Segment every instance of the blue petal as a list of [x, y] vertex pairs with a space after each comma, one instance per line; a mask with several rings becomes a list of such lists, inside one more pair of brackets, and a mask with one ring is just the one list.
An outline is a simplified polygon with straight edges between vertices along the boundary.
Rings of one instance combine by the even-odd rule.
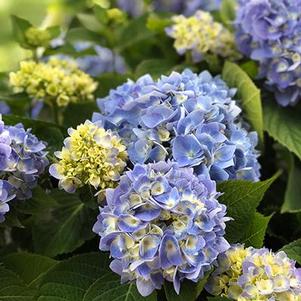
[[200, 164], [203, 160], [203, 151], [201, 147], [201, 145], [196, 138], [192, 135], [188, 135], [186, 136], [177, 136], [174, 140], [172, 150], [173, 156], [176, 161], [179, 165], [181, 167], [188, 166], [192, 166]]
[[142, 221], [135, 217], [131, 215], [127, 214], [122, 214], [124, 215], [120, 215], [118, 219], [118, 226], [121, 231], [128, 232], [133, 232], [143, 228], [145, 225]]
[[158, 196], [154, 197], [155, 200], [158, 204], [160, 206], [163, 208], [167, 209], [171, 209], [175, 207], [178, 203], [180, 199], [180, 196], [177, 188], [175, 187], [173, 188], [172, 188], [170, 192], [165, 193]]
[[183, 261], [179, 245], [177, 240], [174, 236], [167, 234], [162, 238], [161, 244], [159, 249], [159, 253], [162, 269], [167, 269], [173, 266], [177, 266], [182, 264], [184, 262]]
[[158, 248], [160, 243], [160, 239], [158, 236], [154, 235], [146, 235], [141, 241], [139, 245], [139, 254], [142, 259], [150, 259], [154, 257], [158, 250]]
[[139, 207], [135, 210], [135, 217], [136, 217], [142, 221], [148, 222], [157, 218], [158, 218], [161, 212], [161, 208], [157, 208], [149, 204], [146, 204]]

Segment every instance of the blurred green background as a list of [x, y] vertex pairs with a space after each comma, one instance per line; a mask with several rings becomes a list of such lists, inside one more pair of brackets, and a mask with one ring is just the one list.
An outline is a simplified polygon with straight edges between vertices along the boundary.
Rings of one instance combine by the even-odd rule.
[[58, 25], [63, 25], [67, 18], [78, 8], [86, 2], [85, 0], [0, 0], [0, 72], [8, 71], [16, 68], [19, 61], [31, 55], [29, 52], [21, 48], [13, 41], [11, 21], [10, 20], [10, 15], [15, 15], [27, 19], [35, 26]]

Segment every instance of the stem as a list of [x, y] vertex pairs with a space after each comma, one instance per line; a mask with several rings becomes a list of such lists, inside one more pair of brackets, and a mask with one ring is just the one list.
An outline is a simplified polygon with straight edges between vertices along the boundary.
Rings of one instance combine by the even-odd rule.
[[190, 51], [187, 51], [185, 54], [185, 63], [188, 65], [192, 65], [192, 55]]
[[51, 103], [51, 106], [53, 118], [54, 123], [58, 124], [56, 125], [61, 125], [59, 113], [59, 109], [56, 103]]

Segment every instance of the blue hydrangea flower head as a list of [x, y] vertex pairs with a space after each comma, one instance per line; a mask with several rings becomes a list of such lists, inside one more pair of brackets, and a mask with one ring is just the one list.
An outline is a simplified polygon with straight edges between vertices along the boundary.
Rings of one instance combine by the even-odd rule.
[[48, 164], [48, 161], [46, 157], [47, 153], [45, 150], [46, 145], [30, 132], [30, 130], [25, 130], [22, 124], [18, 124], [14, 126], [8, 126], [4, 125], [3, 121], [0, 121], [0, 168], [1, 174], [0, 187], [0, 221], [4, 221], [4, 214], [9, 211], [8, 202], [15, 198], [22, 200], [30, 198], [32, 194], [31, 190], [36, 186], [38, 178], [43, 172]]
[[234, 245], [223, 254], [219, 256], [217, 263], [217, 268], [211, 276], [206, 286], [207, 291], [212, 294], [226, 297], [232, 300], [245, 301], [249, 300], [253, 301], [257, 300], [268, 301], [274, 300], [277, 301], [292, 300], [297, 301], [301, 300], [301, 269], [296, 268], [295, 261], [289, 259], [286, 254], [282, 251], [274, 253], [265, 248], [257, 249], [252, 247], [246, 248], [242, 245]]
[[76, 59], [77, 63], [80, 69], [92, 76], [98, 76], [103, 73], [110, 72], [125, 73], [126, 69], [126, 64], [123, 58], [108, 48], [96, 45], [90, 42], [83, 42], [79, 41], [74, 44], [75, 49], [79, 52], [84, 51], [88, 49], [93, 49], [95, 52], [95, 54], [81, 56]]
[[239, 0], [235, 25], [237, 46], [242, 53], [260, 63], [260, 72], [259, 76], [266, 79], [266, 85], [271, 91], [275, 91], [276, 99], [280, 105], [284, 106], [297, 104], [301, 96], [301, 84], [300, 80], [301, 70], [301, 32], [300, 28], [301, 24], [301, 0]]
[[139, 292], [144, 296], [151, 294], [154, 289], [160, 289], [164, 279], [173, 283], [175, 290], [179, 293], [181, 280], [187, 279], [197, 282], [210, 270], [219, 253], [223, 252], [229, 248], [229, 243], [224, 239], [226, 216], [226, 207], [218, 202], [215, 182], [211, 180], [205, 170], [200, 176], [195, 176], [192, 168], [181, 168], [174, 162], [162, 162], [144, 165], [136, 164], [133, 169], [127, 172], [121, 177], [119, 185], [114, 189], [107, 189], [106, 194], [107, 205], [100, 209], [100, 213], [93, 229], [100, 237], [100, 250], [109, 251], [113, 260], [110, 266], [112, 270], [121, 276], [121, 282], [135, 281]]
[[259, 164], [257, 160], [258, 153], [255, 149], [257, 142], [257, 133], [248, 131], [240, 115], [241, 110], [234, 99], [235, 89], [229, 89], [225, 83], [219, 76], [213, 77], [206, 71], [198, 75], [186, 69], [183, 73], [174, 72], [155, 81], [148, 75], [143, 76], [135, 82], [131, 80], [111, 91], [107, 97], [98, 100], [98, 104], [102, 114], [95, 113], [92, 120], [100, 123], [106, 128], [111, 128], [118, 132], [127, 147], [129, 158], [133, 164], [140, 163], [140, 164], [170, 159], [177, 162], [180, 167], [193, 167], [196, 174], [202, 173], [203, 168], [208, 167], [212, 180], [243, 179], [255, 181], [259, 180]]

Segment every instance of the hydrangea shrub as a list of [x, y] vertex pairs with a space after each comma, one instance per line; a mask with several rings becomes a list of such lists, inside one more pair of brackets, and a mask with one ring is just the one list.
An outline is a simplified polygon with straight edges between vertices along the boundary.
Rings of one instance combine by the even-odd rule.
[[301, 0], [116, 0], [44, 1], [26, 0], [0, 2], [1, 11], [0, 84], [0, 111], [3, 119], [0, 123], [0, 300], [105, 301], [301, 301], [301, 225], [300, 180], [301, 176], [300, 61], [300, 38]]

